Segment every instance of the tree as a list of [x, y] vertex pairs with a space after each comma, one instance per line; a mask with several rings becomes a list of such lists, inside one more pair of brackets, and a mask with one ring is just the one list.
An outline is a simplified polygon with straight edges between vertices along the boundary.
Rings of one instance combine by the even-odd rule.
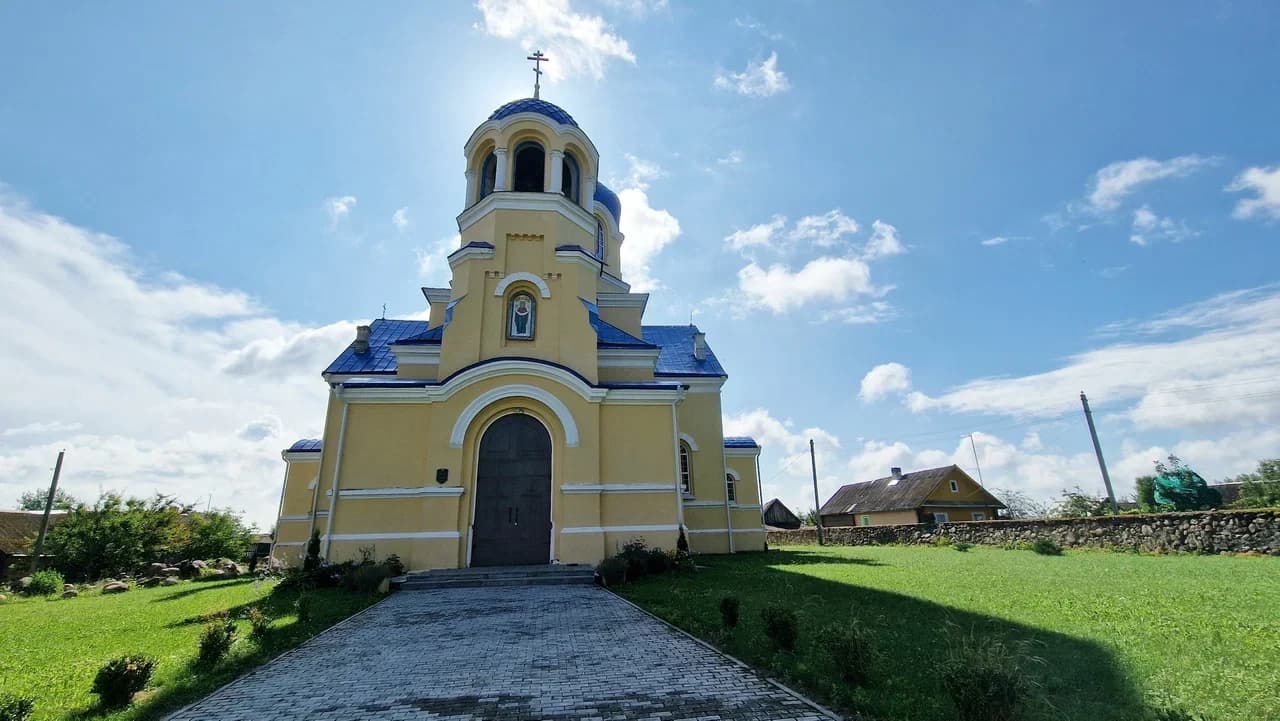
[[1257, 472], [1239, 475], [1233, 480], [1242, 484], [1239, 497], [1231, 506], [1235, 508], [1253, 508], [1280, 507], [1280, 458], [1259, 461]]
[[103, 493], [92, 507], [81, 503], [51, 529], [46, 540], [46, 552], [54, 556], [53, 565], [66, 576], [93, 579], [132, 572], [149, 562], [175, 560], [185, 540], [184, 527], [179, 524], [179, 517], [188, 509], [178, 504], [170, 497], [158, 494], [148, 501], [134, 498], [125, 499], [117, 493]]
[[[46, 505], [48, 493], [47, 489], [39, 489], [22, 493], [19, 499], [18, 506], [21, 510], [32, 511], [43, 511]], [[56, 510], [69, 511], [80, 504], [79, 500], [61, 488], [55, 491], [53, 509]]]
[[801, 525], [807, 527], [815, 527], [818, 522], [818, 515], [817, 510], [812, 508], [805, 511], [800, 514]]
[[1049, 509], [1046, 504], [1033, 498], [1025, 493], [1010, 489], [993, 489], [992, 493], [1007, 506], [1001, 513], [1002, 518], [1016, 519], [1039, 518], [1049, 515]]
[[1216, 489], [1210, 488], [1204, 479], [1175, 455], [1170, 455], [1167, 463], [1159, 461], [1155, 463], [1156, 477], [1154, 483], [1154, 496], [1158, 505], [1177, 511], [1202, 510], [1215, 508], [1221, 505], [1221, 495]]
[[201, 514], [191, 513], [187, 522], [185, 543], [179, 555], [187, 559], [206, 559], [227, 558], [238, 561], [251, 541], [252, 531], [233, 510], [228, 508]]
[[1078, 486], [1069, 491], [1064, 489], [1062, 497], [1053, 505], [1051, 516], [1062, 518], [1071, 518], [1107, 515], [1110, 511], [1109, 499], [1102, 497], [1096, 497], [1085, 492]]
[[1160, 505], [1156, 503], [1156, 476], [1139, 476], [1133, 480], [1133, 486], [1137, 489], [1138, 503], [1138, 510], [1145, 511], [1149, 513], [1160, 509]]
[[303, 567], [305, 571], [312, 571], [318, 568], [320, 564], [320, 554], [321, 544], [320, 533], [318, 529], [313, 529], [312, 534], [307, 544]]

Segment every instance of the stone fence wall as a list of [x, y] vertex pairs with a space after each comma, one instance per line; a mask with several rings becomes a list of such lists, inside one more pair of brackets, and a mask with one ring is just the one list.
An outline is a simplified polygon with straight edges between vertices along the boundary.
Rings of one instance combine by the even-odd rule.
[[[1158, 553], [1191, 553], [1254, 552], [1280, 556], [1280, 509], [1149, 514], [1060, 519], [1004, 520], [944, 523], [935, 526], [905, 525], [826, 528], [824, 532], [828, 545], [931, 544], [938, 536], [981, 545], [1004, 546], [1027, 543], [1040, 538], [1052, 538], [1065, 548], [1095, 548]], [[817, 544], [816, 528], [803, 528], [798, 530], [770, 530], [767, 535], [770, 546]]]

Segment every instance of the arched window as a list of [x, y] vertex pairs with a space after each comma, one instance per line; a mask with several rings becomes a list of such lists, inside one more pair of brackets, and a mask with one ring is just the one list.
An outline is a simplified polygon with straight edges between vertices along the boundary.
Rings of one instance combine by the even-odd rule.
[[682, 441], [679, 444], [679, 475], [681, 492], [686, 495], [692, 495], [692, 478], [690, 452], [688, 445]]
[[483, 199], [493, 192], [496, 186], [496, 169], [497, 163], [495, 154], [490, 152], [482, 163], [478, 200]]
[[579, 203], [579, 171], [577, 162], [572, 155], [566, 153], [563, 158], [562, 163], [562, 182], [561, 193], [567, 198], [575, 203]]
[[507, 335], [508, 339], [525, 340], [533, 340], [535, 331], [536, 309], [536, 302], [530, 294], [521, 292], [512, 296], [508, 305], [508, 326]]
[[545, 158], [542, 146], [536, 142], [527, 141], [517, 146], [515, 153], [515, 171], [513, 189], [518, 192], [543, 192], [545, 188]]
[[728, 503], [736, 504], [736, 480], [732, 474], [726, 474], [726, 498]]
[[596, 257], [602, 262], [606, 262], [606, 237], [603, 222], [597, 217], [596, 240]]

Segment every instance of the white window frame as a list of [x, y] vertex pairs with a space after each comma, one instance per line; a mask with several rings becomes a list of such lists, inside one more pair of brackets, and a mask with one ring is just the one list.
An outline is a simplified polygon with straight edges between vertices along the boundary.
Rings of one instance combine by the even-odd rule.
[[679, 468], [681, 492], [685, 496], [693, 496], [692, 481], [691, 458], [691, 451], [688, 444], [684, 441], [680, 441], [679, 446]]
[[950, 523], [948, 512], [934, 512], [934, 519], [935, 523]]
[[975, 511], [971, 513], [971, 519], [974, 521], [983, 521], [987, 520], [985, 512], [981, 511]]
[[959, 484], [957, 480], [951, 478], [950, 483], [950, 489], [952, 493], [959, 493]]
[[737, 501], [736, 494], [736, 481], [732, 474], [726, 472], [726, 499], [729, 504], [736, 505]]

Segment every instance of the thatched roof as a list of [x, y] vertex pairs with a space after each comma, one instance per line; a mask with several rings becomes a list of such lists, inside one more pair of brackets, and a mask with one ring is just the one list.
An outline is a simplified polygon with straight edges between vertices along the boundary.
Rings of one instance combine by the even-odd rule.
[[[25, 555], [29, 553], [40, 528], [43, 511], [0, 511], [0, 552], [9, 555]], [[50, 527], [67, 514], [62, 511], [55, 511], [50, 514]]]

